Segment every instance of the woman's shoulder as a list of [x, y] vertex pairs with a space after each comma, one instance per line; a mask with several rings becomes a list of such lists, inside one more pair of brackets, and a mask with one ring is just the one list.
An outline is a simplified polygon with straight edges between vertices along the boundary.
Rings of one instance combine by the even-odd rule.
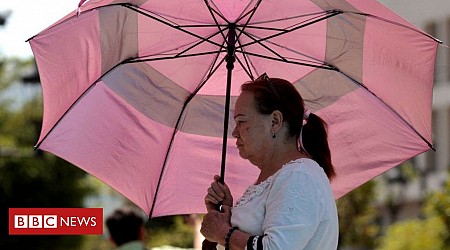
[[301, 158], [292, 161], [286, 164], [280, 169], [276, 175], [273, 180], [274, 184], [294, 186], [310, 186], [312, 183], [313, 187], [319, 183], [329, 184], [328, 179], [324, 171], [317, 162], [311, 159], [307, 158]]
[[314, 174], [320, 174], [325, 172], [323, 170], [317, 162], [311, 159], [307, 158], [298, 158], [300, 159], [293, 160], [287, 163], [282, 167], [278, 173], [278, 175], [282, 175], [303, 174], [307, 174], [305, 175]]

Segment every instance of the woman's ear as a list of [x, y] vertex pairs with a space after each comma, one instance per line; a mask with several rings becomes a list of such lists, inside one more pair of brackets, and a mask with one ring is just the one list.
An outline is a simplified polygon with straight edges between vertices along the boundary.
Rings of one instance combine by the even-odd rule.
[[283, 122], [283, 117], [282, 113], [278, 110], [274, 110], [271, 115], [272, 123], [271, 132], [273, 133], [277, 133], [282, 126]]

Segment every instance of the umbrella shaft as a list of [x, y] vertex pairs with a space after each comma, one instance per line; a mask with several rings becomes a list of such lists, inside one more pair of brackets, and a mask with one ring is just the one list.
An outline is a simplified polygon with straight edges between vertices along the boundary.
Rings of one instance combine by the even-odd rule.
[[224, 122], [224, 129], [222, 149], [221, 171], [220, 178], [221, 183], [224, 183], [225, 171], [226, 153], [228, 133], [229, 115], [230, 105], [231, 87], [232, 71], [234, 67], [235, 57], [236, 30], [236, 25], [232, 23], [233, 24], [229, 24], [229, 29], [227, 41], [227, 53], [226, 57], [227, 67], [227, 82], [225, 103]]

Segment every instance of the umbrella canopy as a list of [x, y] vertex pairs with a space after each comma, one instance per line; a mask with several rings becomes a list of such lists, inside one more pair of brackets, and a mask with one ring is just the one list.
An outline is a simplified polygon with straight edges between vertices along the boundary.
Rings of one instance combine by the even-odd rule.
[[44, 113], [42, 129], [37, 147], [65, 159], [97, 177], [127, 197], [152, 216], [205, 212], [203, 199], [213, 175], [221, 172], [221, 163], [226, 166], [226, 181], [236, 196], [257, 178], [258, 170], [247, 161], [240, 159], [231, 134], [226, 128], [235, 126], [229, 117], [228, 106], [233, 107], [241, 84], [265, 72], [271, 77], [284, 78], [292, 82], [304, 98], [306, 106], [328, 123], [332, 159], [337, 171], [337, 177], [332, 183], [336, 199], [374, 177], [406, 160], [431, 148], [431, 113], [434, 64], [438, 41], [415, 27], [375, 0], [295, 0], [220, 0], [125, 1], [99, 0], [85, 2], [79, 11], [75, 11], [29, 40], [38, 66], [44, 96]]

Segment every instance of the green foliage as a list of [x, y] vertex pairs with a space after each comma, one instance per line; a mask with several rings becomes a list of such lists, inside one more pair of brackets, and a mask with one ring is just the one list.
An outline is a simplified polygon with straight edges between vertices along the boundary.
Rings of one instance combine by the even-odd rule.
[[376, 238], [379, 233], [380, 229], [376, 222], [377, 212], [373, 206], [372, 203], [375, 197], [375, 181], [370, 181], [354, 190], [338, 200], [337, 204], [339, 219], [339, 228], [340, 232], [339, 239], [339, 247], [363, 247], [373, 249], [376, 242]]
[[442, 234], [442, 240], [444, 241], [444, 245], [449, 246], [448, 249], [450, 249], [450, 176], [444, 186], [443, 190], [440, 192], [436, 192], [430, 195], [425, 204], [424, 211], [427, 216], [432, 218], [436, 217], [440, 219], [444, 226]]
[[405, 249], [412, 250], [450, 250], [450, 178], [449, 178], [441, 191], [433, 193], [427, 198], [423, 208], [425, 215], [423, 219], [418, 219], [408, 220], [391, 225], [388, 229], [385, 236], [380, 239], [380, 250], [401, 250]]
[[149, 222], [147, 227], [148, 233], [148, 246], [153, 247], [165, 245], [169, 245], [182, 248], [192, 248], [193, 246], [194, 227], [188, 223], [190, 217], [186, 216], [169, 216], [154, 218]]
[[380, 250], [441, 250], [445, 249], [441, 236], [445, 226], [440, 219], [436, 217], [434, 217], [424, 220], [417, 219], [409, 220], [397, 223], [389, 227], [384, 238], [382, 238], [381, 245], [379, 249]]

